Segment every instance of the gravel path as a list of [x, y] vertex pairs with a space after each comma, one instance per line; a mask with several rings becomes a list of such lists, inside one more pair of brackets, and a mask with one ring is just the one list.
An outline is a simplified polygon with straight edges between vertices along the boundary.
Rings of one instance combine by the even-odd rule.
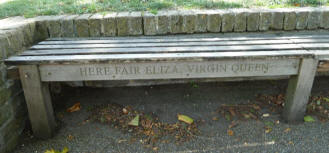
[[[295, 125], [283, 123], [280, 119], [280, 114], [270, 113], [270, 117], [261, 119], [260, 121], [252, 120], [241, 122], [237, 127], [233, 128], [234, 135], [230, 137], [227, 133], [230, 122], [226, 120], [218, 114], [214, 113], [221, 104], [238, 104], [245, 103], [249, 101], [255, 101], [256, 94], [277, 94], [285, 91], [287, 80], [281, 80], [279, 81], [220, 82], [216, 83], [199, 83], [197, 88], [191, 86], [191, 84], [167, 85], [148, 87], [131, 87], [109, 88], [74, 88], [71, 92], [67, 92], [64, 99], [55, 101], [55, 110], [61, 121], [61, 128], [53, 139], [45, 140], [38, 140], [30, 136], [29, 132], [25, 132], [20, 145], [16, 149], [15, 153], [40, 153], [52, 148], [59, 150], [66, 146], [68, 147], [71, 153], [102, 153], [123, 152], [127, 153], [152, 152], [152, 148], [148, 148], [141, 144], [139, 140], [132, 141], [132, 134], [128, 132], [124, 133], [107, 125], [94, 122], [84, 122], [90, 114], [89, 109], [94, 105], [112, 102], [124, 105], [131, 105], [135, 109], [146, 112], [155, 112], [162, 121], [172, 123], [177, 121], [177, 113], [185, 114], [197, 120], [205, 120], [204, 124], [200, 125], [202, 133], [190, 141], [179, 145], [172, 142], [166, 143], [158, 143], [158, 152], [168, 153], [175, 152], [187, 153], [202, 152], [230, 152], [234, 153], [241, 152], [259, 152], [270, 153], [278, 152], [282, 153], [301, 152], [328, 153], [329, 149], [329, 122], [322, 122], [318, 121], [310, 123], [304, 123]], [[317, 78], [312, 93], [314, 95], [329, 95], [329, 83], [328, 78]], [[65, 109], [77, 102], [81, 102], [82, 109], [78, 112], [70, 113], [65, 112]], [[274, 123], [279, 120], [280, 124], [274, 124], [272, 132], [266, 133], [264, 128], [265, 122], [269, 121]], [[211, 119], [215, 116], [220, 117], [216, 122]], [[270, 111], [265, 109], [261, 111], [266, 113]], [[288, 128], [292, 130], [288, 132], [283, 132]]]

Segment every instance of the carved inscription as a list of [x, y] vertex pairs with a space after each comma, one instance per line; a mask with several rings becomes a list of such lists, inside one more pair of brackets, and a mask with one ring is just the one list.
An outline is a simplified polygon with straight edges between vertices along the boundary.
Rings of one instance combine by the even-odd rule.
[[132, 65], [124, 65], [102, 66], [94, 66], [96, 67], [84, 66], [80, 67], [80, 74], [82, 77], [91, 76], [124, 75], [141, 75], [139, 74], [148, 75], [171, 74], [199, 74], [220, 73], [224, 73], [230, 71], [234, 73], [251, 72], [258, 72], [267, 73], [269, 70], [270, 63], [245, 63], [241, 64], [237, 63], [232, 65], [226, 64], [195, 64], [173, 65], [168, 65], [164, 64], [156, 65], [144, 65], [140, 66]]
[[107, 64], [85, 64], [77, 65], [79, 64], [65, 65], [40, 65], [41, 80], [46, 81], [69, 81], [92, 80], [126, 80], [149, 79], [168, 79], [191, 78], [208, 78], [231, 77], [269, 76], [294, 75], [298, 73], [300, 59], [257, 59], [235, 60], [230, 60], [211, 61], [179, 62], [169, 62], [129, 63]]

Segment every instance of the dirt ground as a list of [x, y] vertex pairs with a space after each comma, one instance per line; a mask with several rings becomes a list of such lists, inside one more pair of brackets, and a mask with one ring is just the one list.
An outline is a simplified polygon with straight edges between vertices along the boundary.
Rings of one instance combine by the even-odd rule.
[[[209, 152], [230, 152], [234, 153], [241, 152], [256, 152], [273, 153], [278, 152], [282, 153], [301, 152], [327, 153], [329, 149], [329, 122], [316, 121], [298, 124], [287, 124], [282, 121], [279, 113], [274, 113], [267, 109], [263, 108], [260, 110], [262, 114], [269, 114], [269, 117], [262, 117], [258, 120], [251, 120], [243, 121], [231, 129], [233, 133], [228, 134], [228, 128], [232, 123], [215, 111], [223, 104], [242, 104], [255, 101], [257, 94], [273, 95], [285, 92], [287, 80], [279, 80], [277, 81], [255, 81], [233, 82], [221, 82], [167, 85], [136, 87], [96, 88], [73, 88], [66, 92], [64, 97], [54, 101], [56, 115], [60, 123], [60, 127], [56, 134], [52, 139], [44, 140], [39, 140], [31, 136], [29, 129], [25, 131], [20, 144], [14, 152], [17, 153], [40, 153], [52, 148], [58, 150], [68, 146], [70, 153], [131, 153], [154, 152], [170, 153], [173, 152], [188, 153]], [[110, 103], [116, 103], [125, 106], [132, 106], [132, 108], [139, 111], [148, 113], [152, 112], [157, 115], [162, 122], [169, 123], [173, 123], [177, 122], [177, 113], [187, 115], [195, 120], [203, 120], [202, 124], [198, 125], [201, 133], [195, 136], [189, 141], [179, 144], [172, 141], [157, 143], [156, 147], [147, 147], [131, 132], [113, 128], [112, 126], [93, 121], [85, 121], [90, 117], [92, 106]], [[329, 84], [328, 77], [317, 77], [313, 86], [312, 95], [329, 95]], [[66, 109], [78, 102], [81, 102], [81, 110], [76, 112], [67, 113]], [[265, 126], [271, 122], [271, 131], [266, 131]], [[214, 117], [219, 119], [214, 120]], [[161, 138], [165, 140], [168, 138]]]

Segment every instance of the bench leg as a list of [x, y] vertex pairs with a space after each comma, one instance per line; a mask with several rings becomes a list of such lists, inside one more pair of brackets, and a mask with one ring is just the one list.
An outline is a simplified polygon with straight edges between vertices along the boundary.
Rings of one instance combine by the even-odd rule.
[[25, 98], [27, 105], [29, 116], [31, 123], [33, 132], [36, 137], [40, 138], [44, 138], [44, 139], [52, 137], [56, 126], [51, 100], [48, 83], [41, 82], [39, 73], [38, 66], [34, 65], [25, 65], [19, 67], [20, 76], [22, 85], [24, 92]]
[[311, 90], [316, 72], [318, 61], [319, 60], [313, 59], [302, 59], [302, 61], [300, 65], [299, 74], [296, 76], [291, 76], [288, 86], [286, 94], [286, 99], [285, 106], [283, 112], [283, 118], [288, 122], [299, 122], [303, 121], [307, 105], [311, 91]]

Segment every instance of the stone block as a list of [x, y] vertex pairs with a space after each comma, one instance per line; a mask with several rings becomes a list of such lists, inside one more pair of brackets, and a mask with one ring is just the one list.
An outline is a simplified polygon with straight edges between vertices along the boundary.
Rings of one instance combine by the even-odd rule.
[[266, 11], [262, 10], [264, 11], [260, 11], [259, 27], [259, 30], [262, 31], [268, 31], [270, 28], [272, 24], [272, 12], [270, 11]]
[[284, 25], [283, 29], [286, 30], [295, 30], [296, 28], [296, 17], [297, 19], [296, 12], [294, 11], [287, 11], [283, 12], [285, 13], [284, 21]]
[[51, 17], [52, 16], [40, 16], [38, 17], [33, 18], [34, 22], [35, 20], [35, 35], [34, 33], [35, 38], [35, 42], [39, 42], [44, 40], [48, 38], [49, 38], [49, 36], [47, 26], [47, 19]]
[[200, 33], [208, 32], [207, 31], [207, 13], [205, 11], [198, 10], [194, 11], [194, 12], [196, 16], [195, 28], [195, 32]]
[[27, 117], [25, 116], [21, 116], [23, 117], [18, 117], [16, 118], [12, 117], [1, 127], [0, 128], [0, 133], [1, 133], [3, 137], [2, 138], [3, 142], [8, 143], [14, 137], [15, 137], [19, 136], [22, 132], [25, 126], [25, 124]]
[[1, 87], [0, 88], [0, 107], [4, 105], [9, 99], [11, 95], [12, 95], [11, 90], [9, 90], [3, 86]]
[[103, 15], [101, 14], [96, 14], [92, 15], [89, 19], [89, 29], [90, 37], [99, 37], [103, 35], [104, 28], [102, 23], [103, 17]]
[[235, 11], [235, 15], [234, 30], [236, 32], [245, 32], [247, 28], [247, 15], [246, 11], [241, 11], [242, 10], [238, 11]]
[[168, 34], [170, 31], [170, 17], [168, 16], [168, 12], [166, 11], [158, 11], [157, 17], [158, 21], [157, 28], [157, 34], [161, 35], [165, 34]]
[[74, 23], [76, 31], [77, 37], [88, 37], [90, 36], [89, 31], [89, 21], [88, 21], [90, 16], [92, 15], [90, 14], [83, 14], [85, 15], [80, 15], [80, 16], [74, 19]]
[[259, 27], [260, 17], [260, 13], [256, 11], [249, 11], [247, 14], [247, 31], [252, 31], [250, 32], [258, 31]]
[[49, 37], [61, 37], [62, 31], [61, 33], [62, 28], [61, 27], [61, 23], [62, 19], [66, 17], [66, 15], [62, 15], [58, 16], [54, 16], [50, 17], [47, 21], [47, 26], [49, 34]]
[[194, 33], [196, 25], [196, 17], [197, 17], [195, 13], [192, 11], [183, 11], [181, 14], [183, 18], [183, 28], [182, 26], [183, 30], [182, 28], [183, 33]]
[[32, 45], [35, 43], [37, 43], [36, 38], [36, 34], [35, 36], [36, 32], [36, 24], [33, 20], [33, 18], [31, 19], [29, 19], [28, 24], [29, 22], [30, 31], [32, 36], [32, 40], [31, 38], [32, 42], [31, 46]]
[[312, 30], [314, 30], [318, 28], [319, 27], [320, 27], [321, 12], [317, 10], [310, 10], [307, 21], [307, 29]]
[[143, 20], [141, 12], [130, 12], [129, 15], [129, 35], [143, 35]]
[[12, 137], [3, 144], [4, 147], [0, 147], [0, 153], [9, 153], [13, 151], [18, 144], [19, 142], [20, 135], [15, 135]]
[[233, 12], [229, 11], [226, 11], [221, 14], [222, 19], [221, 30], [223, 32], [232, 32], [234, 28], [235, 20], [235, 14]]
[[222, 21], [222, 17], [221, 15], [222, 11], [213, 10], [209, 10], [208, 12], [207, 10], [207, 31], [210, 32], [219, 32], [221, 31]]
[[297, 30], [301, 30], [306, 29], [307, 25], [307, 21], [309, 12], [304, 10], [296, 10], [296, 28]]
[[158, 18], [157, 16], [149, 12], [145, 12], [143, 16], [144, 34], [147, 35], [155, 35], [157, 34]]
[[168, 15], [170, 19], [170, 33], [174, 34], [183, 33], [183, 16], [182, 16], [180, 11], [170, 11], [169, 10]]
[[67, 16], [61, 19], [61, 36], [64, 37], [74, 37], [78, 34], [76, 34], [76, 30], [74, 24], [74, 20], [80, 15], [71, 15]]
[[9, 100], [9, 102], [11, 105], [13, 112], [14, 117], [16, 118], [24, 116], [28, 115], [27, 114], [27, 107], [24, 96], [23, 92], [21, 92], [21, 93], [14, 96]]
[[103, 23], [102, 21], [103, 25], [104, 31], [103, 35], [107, 37], [112, 36], [116, 36], [117, 31], [116, 26], [116, 18], [115, 20], [117, 13], [107, 13], [103, 18]]
[[142, 18], [141, 12], [119, 12], [117, 15], [116, 20], [118, 36], [138, 35], [143, 35]]
[[3, 35], [4, 36], [0, 35], [0, 60], [4, 60], [7, 56], [8, 47], [8, 43], [7, 38]]
[[117, 15], [116, 19], [116, 23], [117, 27], [118, 36], [125, 36], [129, 35], [129, 12], [119, 12]]
[[272, 11], [272, 23], [270, 27], [270, 29], [275, 30], [281, 30], [283, 29], [284, 19], [284, 13], [280, 10], [276, 11]]
[[24, 37], [22, 37], [23, 33], [21, 30], [17, 29], [18, 30], [13, 30], [7, 31], [8, 33], [8, 37], [9, 51], [7, 56], [12, 56], [10, 55], [16, 54], [22, 50], [24, 46]]
[[6, 74], [7, 76], [6, 67], [5, 66], [1, 66], [5, 64], [1, 63], [0, 64], [0, 87], [7, 85], [6, 84], [6, 79], [7, 81]]
[[326, 10], [322, 10], [321, 17], [320, 27], [324, 29], [329, 29], [329, 9], [324, 9]]
[[11, 105], [10, 105], [7, 101], [4, 105], [0, 106], [0, 127], [3, 127], [1, 126], [7, 122], [5, 121], [8, 121], [13, 115], [13, 110]]

